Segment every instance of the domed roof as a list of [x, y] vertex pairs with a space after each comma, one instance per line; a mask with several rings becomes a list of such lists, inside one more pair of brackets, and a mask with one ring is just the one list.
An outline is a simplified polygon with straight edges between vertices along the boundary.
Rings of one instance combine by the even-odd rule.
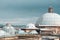
[[60, 15], [59, 15], [56, 13], [55, 13], [48, 11], [50, 12], [46, 13], [41, 16], [40, 17], [37, 22], [36, 25], [60, 25]]
[[3, 30], [7, 32], [12, 35], [15, 35], [15, 29], [12, 25], [11, 27], [11, 24], [5, 24], [7, 25], [3, 27]]
[[0, 37], [5, 36], [9, 36], [11, 35], [3, 30], [0, 30]]
[[36, 24], [30, 23], [26, 25], [27, 27], [28, 28], [32, 28], [30, 29], [36, 28], [35, 25]]

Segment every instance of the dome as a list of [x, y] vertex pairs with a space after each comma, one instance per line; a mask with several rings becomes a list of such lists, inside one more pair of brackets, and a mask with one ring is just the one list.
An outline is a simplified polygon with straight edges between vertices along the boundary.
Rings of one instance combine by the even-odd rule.
[[18, 32], [18, 34], [25, 34], [25, 32], [23, 30], [19, 29]]
[[5, 36], [10, 36], [10, 34], [2, 30], [0, 30], [0, 37]]
[[36, 27], [38, 25], [60, 25], [60, 15], [59, 15], [56, 13], [50, 12], [49, 10], [49, 12], [44, 14], [41, 16], [40, 17], [36, 23]]
[[32, 23], [30, 23], [26, 25], [28, 29], [29, 28], [32, 29], [37, 27], [34, 26], [36, 25]]
[[3, 27], [3, 30], [11, 34], [11, 35], [15, 35], [15, 29], [12, 25], [11, 27], [11, 24], [5, 24], [7, 25]]

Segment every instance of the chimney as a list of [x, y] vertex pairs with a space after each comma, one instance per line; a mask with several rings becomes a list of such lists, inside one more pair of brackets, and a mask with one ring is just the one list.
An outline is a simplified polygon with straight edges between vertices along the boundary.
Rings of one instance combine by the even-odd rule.
[[53, 8], [51, 7], [48, 8], [48, 13], [53, 13]]

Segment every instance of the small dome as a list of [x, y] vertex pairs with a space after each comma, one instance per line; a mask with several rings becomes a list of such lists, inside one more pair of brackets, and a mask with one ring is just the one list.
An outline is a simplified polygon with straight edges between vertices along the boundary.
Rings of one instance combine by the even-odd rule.
[[0, 37], [5, 36], [10, 36], [10, 34], [2, 30], [0, 30]]
[[19, 29], [18, 32], [18, 34], [25, 34], [25, 32], [23, 30]]
[[49, 12], [47, 13], [46, 13], [41, 16], [40, 17], [36, 23], [36, 27], [38, 25], [60, 25], [60, 15], [56, 14], [58, 13]]
[[3, 27], [3, 30], [11, 34], [11, 35], [15, 35], [15, 29], [12, 25], [11, 27], [11, 24], [5, 24], [7, 25]]
[[32, 28], [30, 29], [36, 28], [35, 25], [36, 24], [31, 23], [29, 24], [27, 24], [27, 28]]

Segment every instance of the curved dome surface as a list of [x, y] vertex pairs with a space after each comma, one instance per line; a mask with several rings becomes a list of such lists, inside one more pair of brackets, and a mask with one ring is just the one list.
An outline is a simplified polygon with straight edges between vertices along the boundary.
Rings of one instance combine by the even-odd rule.
[[28, 27], [26, 28], [31, 28], [32, 29], [36, 28], [35, 25], [36, 24], [30, 23], [26, 25]]
[[3, 37], [7, 36], [10, 36], [10, 34], [2, 30], [0, 30], [0, 37], [5, 36]]
[[3, 30], [11, 34], [12, 35], [16, 34], [15, 33], [15, 28], [9, 24], [7, 24], [7, 25], [3, 27]]
[[59, 15], [56, 13], [46, 13], [41, 16], [40, 17], [36, 23], [36, 25], [60, 25], [60, 15]]

